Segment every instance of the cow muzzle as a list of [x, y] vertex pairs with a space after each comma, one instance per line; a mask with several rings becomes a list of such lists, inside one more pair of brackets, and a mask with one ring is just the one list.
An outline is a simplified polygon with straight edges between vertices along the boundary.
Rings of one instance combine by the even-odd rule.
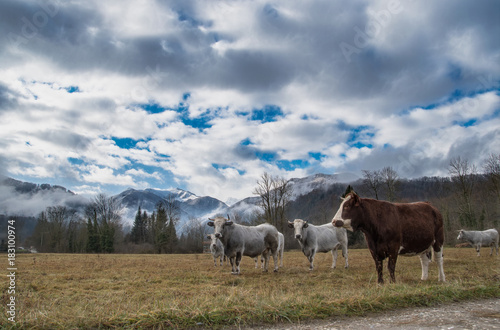
[[302, 236], [300, 234], [296, 234], [298, 235], [295, 235], [296, 240], [297, 239], [301, 239]]
[[338, 228], [345, 228], [350, 231], [354, 231], [353, 228], [351, 224], [351, 219], [344, 220], [334, 219], [333, 218], [332, 223], [333, 225]]
[[342, 220], [333, 220], [332, 223], [335, 227], [343, 227], [344, 225], [344, 221]]

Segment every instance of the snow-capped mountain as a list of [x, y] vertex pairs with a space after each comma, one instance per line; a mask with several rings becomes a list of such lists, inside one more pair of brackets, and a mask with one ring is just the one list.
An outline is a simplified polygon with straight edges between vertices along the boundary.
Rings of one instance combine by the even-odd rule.
[[224, 203], [215, 198], [207, 196], [200, 197], [188, 191], [177, 188], [164, 190], [154, 189], [137, 190], [135, 189], [128, 189], [117, 195], [112, 196], [121, 203], [124, 209], [123, 220], [128, 225], [132, 225], [139, 206], [141, 207], [141, 211], [145, 211], [150, 215], [156, 208], [157, 203], [165, 199], [173, 198], [177, 204], [179, 211], [180, 220], [177, 225], [177, 230], [182, 231], [187, 222], [193, 218], [205, 218], [226, 210], [228, 206]]

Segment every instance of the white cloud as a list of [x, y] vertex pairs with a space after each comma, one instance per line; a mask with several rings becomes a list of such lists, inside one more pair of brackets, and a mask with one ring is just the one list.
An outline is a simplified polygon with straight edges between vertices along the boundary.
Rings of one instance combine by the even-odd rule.
[[[462, 153], [478, 161], [491, 152], [497, 152], [500, 66], [498, 4], [461, 1], [425, 2], [352, 1], [286, 2], [197, 2], [189, 1], [162, 3], [151, 1], [115, 3], [79, 2], [57, 3], [56, 13], [30, 37], [23, 35], [22, 17], [29, 18], [42, 9], [36, 1], [5, 1], [0, 4], [0, 27], [8, 35], [0, 43], [0, 61], [5, 64], [0, 70], [0, 163], [8, 175], [51, 179], [54, 184], [69, 184], [72, 190], [86, 192], [124, 187], [183, 185], [197, 193], [223, 198], [248, 196], [263, 171], [287, 177], [308, 175], [312, 171], [356, 171], [395, 164], [409, 175], [440, 173], [447, 158]], [[252, 110], [261, 109], [267, 105], [279, 106], [284, 115], [270, 122], [250, 120]], [[347, 60], [340, 46], [344, 42], [357, 48]], [[302, 159], [307, 166], [294, 168], [277, 163]], [[144, 110], [145, 103], [167, 110], [155, 114]], [[132, 145], [125, 147], [111, 138], [130, 139]], [[175, 111], [180, 103], [189, 108], [187, 112]], [[17, 46], [11, 42], [17, 37], [24, 38]], [[78, 92], [68, 93], [70, 86], [78, 87]], [[312, 157], [311, 152], [319, 154], [320, 161]], [[202, 121], [206, 126], [196, 127]]]

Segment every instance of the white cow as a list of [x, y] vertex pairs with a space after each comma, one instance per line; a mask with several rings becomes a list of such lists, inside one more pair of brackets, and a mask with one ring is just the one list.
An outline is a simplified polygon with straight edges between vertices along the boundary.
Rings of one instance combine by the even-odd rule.
[[224, 253], [229, 259], [232, 266], [232, 274], [236, 275], [240, 275], [240, 264], [242, 256], [248, 256], [253, 258], [264, 255], [264, 272], [268, 271], [269, 256], [273, 255], [274, 265], [274, 271], [278, 272], [278, 264], [277, 260], [279, 236], [276, 228], [268, 223], [255, 226], [245, 226], [233, 223], [229, 218], [217, 217], [208, 221], [207, 225], [214, 227], [214, 235], [221, 241], [224, 246]]
[[312, 225], [301, 219], [296, 219], [292, 222], [289, 221], [288, 226], [295, 229], [295, 237], [302, 247], [302, 251], [308, 259], [310, 263], [309, 271], [314, 269], [313, 263], [316, 252], [321, 252], [325, 253], [331, 251], [333, 256], [332, 268], [336, 268], [337, 254], [337, 250], [340, 246], [342, 249], [342, 254], [345, 259], [345, 268], [348, 268], [348, 245], [347, 232], [345, 228], [336, 228], [330, 223], [319, 226]]
[[223, 263], [223, 258], [225, 257], [224, 252], [224, 247], [223, 245], [217, 237], [216, 238], [214, 234], [210, 234], [206, 236], [211, 241], [210, 246], [210, 250], [214, 260], [214, 266], [217, 266], [217, 261], [216, 263], [217, 258], [220, 258], [220, 264], [222, 267]]
[[459, 233], [457, 240], [464, 240], [470, 243], [474, 247], [475, 247], [477, 252], [477, 256], [480, 256], [480, 250], [481, 246], [491, 246], [490, 257], [493, 253], [493, 249], [496, 248], [496, 255], [498, 255], [499, 245], [499, 232], [495, 229], [490, 229], [483, 231], [466, 231], [462, 229]]
[[[282, 233], [278, 232], [279, 241], [278, 244], [278, 258], [280, 263], [280, 267], [283, 267], [283, 263], [284, 247], [284, 236]], [[255, 268], [258, 268], [258, 257], [256, 257], [255, 259], [254, 257], [255, 264]], [[261, 260], [262, 264], [261, 263], [261, 268], [263, 268], [264, 264], [264, 258], [265, 257], [261, 256]]]

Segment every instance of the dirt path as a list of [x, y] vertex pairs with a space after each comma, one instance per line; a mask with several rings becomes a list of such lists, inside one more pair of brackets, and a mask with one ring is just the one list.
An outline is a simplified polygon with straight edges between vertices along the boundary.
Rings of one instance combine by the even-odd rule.
[[446, 304], [434, 307], [420, 307], [367, 315], [363, 317], [346, 317], [331, 319], [306, 322], [299, 324], [282, 324], [278, 326], [260, 326], [247, 329], [268, 329], [281, 330], [285, 329], [298, 330], [313, 330], [320, 329], [324, 330], [345, 329], [354, 329], [358, 330], [367, 329], [456, 329], [500, 329], [500, 299], [489, 299], [483, 300]]

